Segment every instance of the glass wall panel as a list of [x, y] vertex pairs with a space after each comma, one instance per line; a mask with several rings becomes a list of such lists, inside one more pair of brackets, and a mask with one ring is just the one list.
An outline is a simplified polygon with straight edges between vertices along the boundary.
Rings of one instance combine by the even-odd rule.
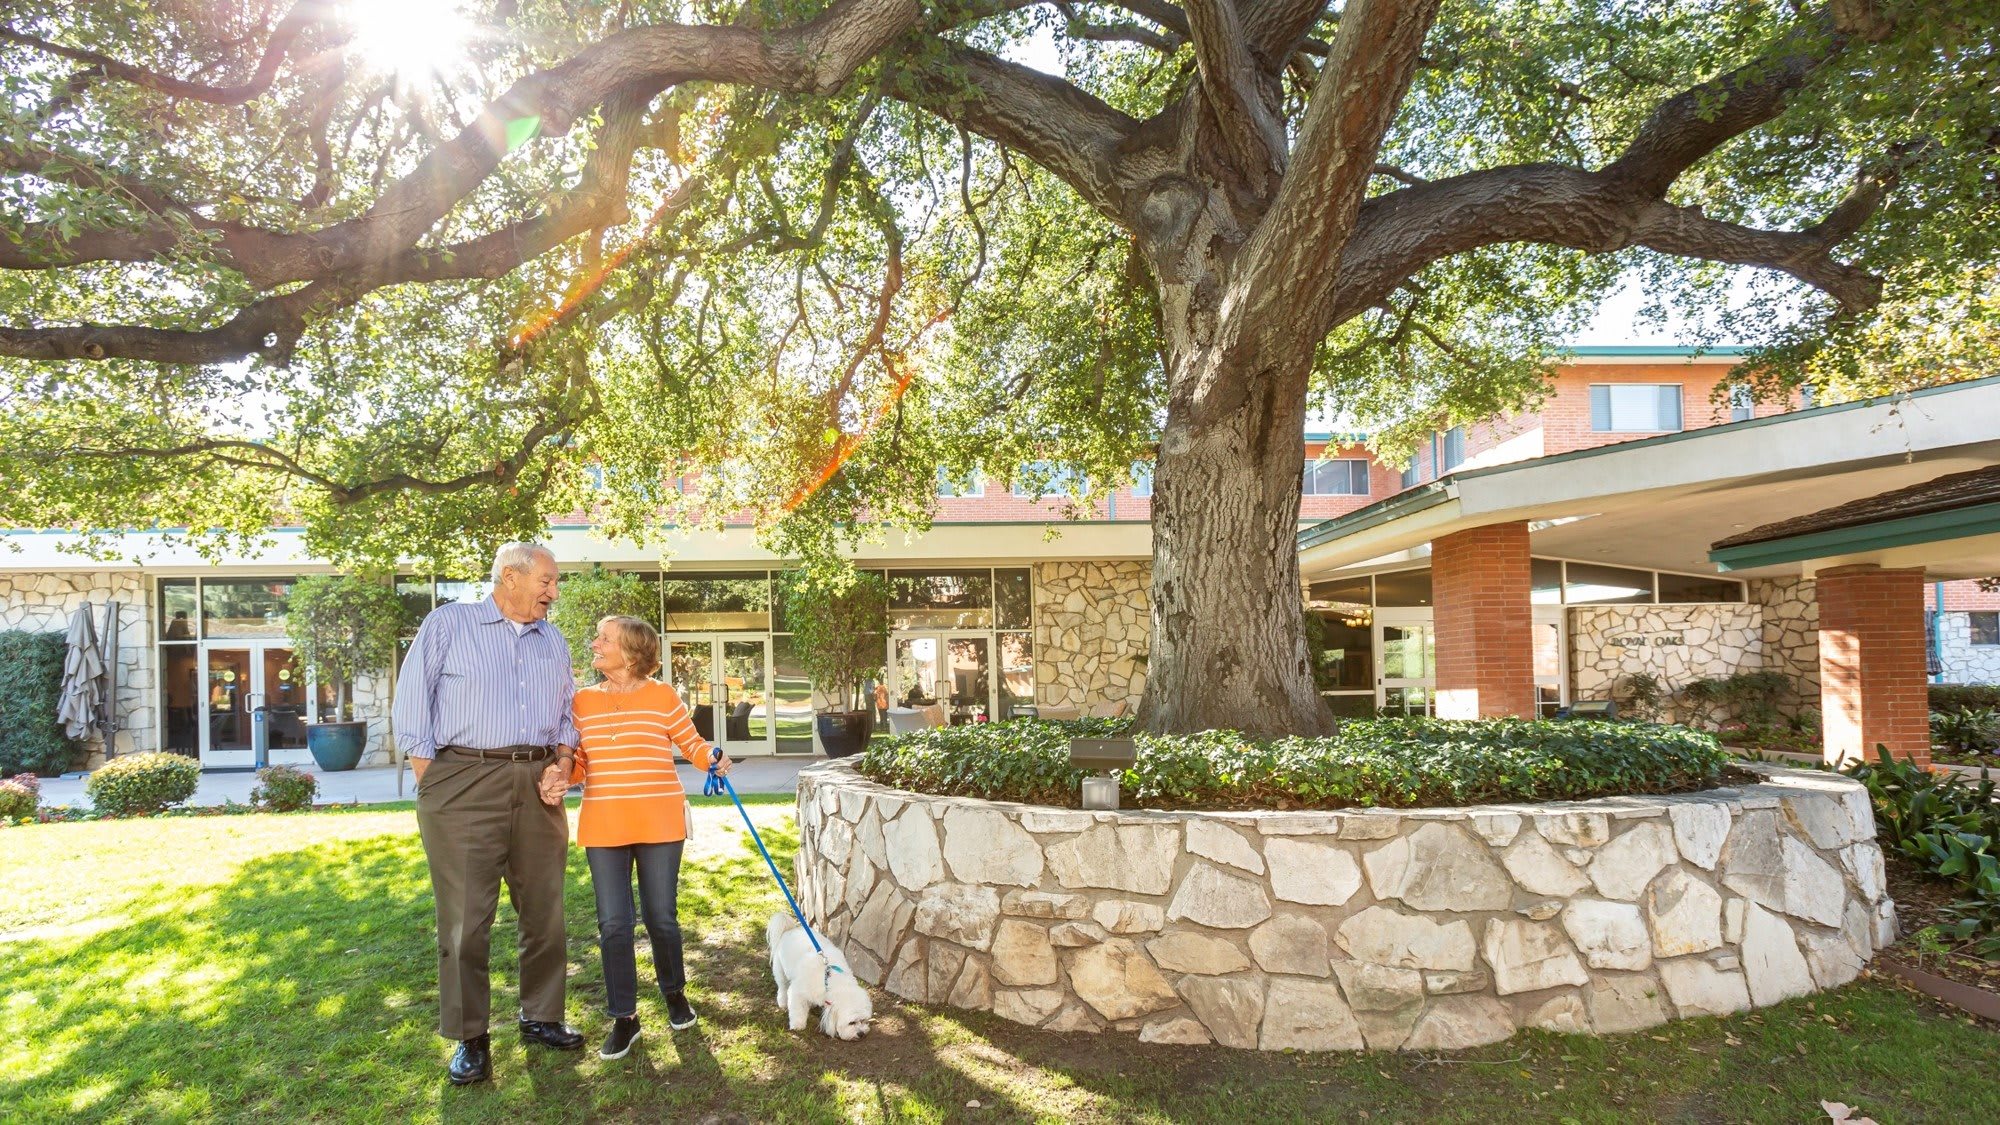
[[1558, 560], [1531, 558], [1531, 603], [1537, 605], [1556, 605], [1562, 602], [1562, 563]]
[[798, 658], [792, 635], [778, 635], [771, 638], [774, 669], [773, 693], [776, 730], [776, 752], [780, 754], [809, 754], [813, 752], [813, 735], [814, 713], [811, 683]]
[[996, 628], [1032, 628], [1032, 583], [1030, 571], [1025, 568], [1012, 569], [995, 570]]
[[1347, 719], [1364, 719], [1373, 717], [1376, 711], [1375, 694], [1371, 691], [1364, 693], [1321, 693], [1329, 709], [1336, 718]]
[[1571, 562], [1567, 564], [1565, 600], [1569, 604], [1640, 604], [1653, 602], [1653, 572], [1591, 564]]
[[662, 579], [666, 632], [766, 630], [771, 627], [771, 603], [770, 582], [763, 572], [745, 574], [692, 574], [670, 573]]
[[163, 640], [195, 640], [198, 617], [198, 598], [195, 579], [164, 580], [161, 584], [161, 636]]
[[1432, 576], [1429, 568], [1376, 575], [1376, 605], [1382, 607], [1426, 607], [1432, 605]]
[[664, 671], [667, 678], [688, 709], [697, 731], [705, 741], [715, 742], [713, 682], [713, 641], [707, 638], [688, 641], [669, 641]]
[[1431, 679], [1435, 674], [1434, 628], [1425, 624], [1391, 625], [1382, 626], [1382, 674], [1387, 679]]
[[937, 703], [940, 672], [940, 643], [937, 637], [896, 637], [894, 650], [896, 681], [901, 687], [902, 697], [892, 702], [892, 706], [921, 707]]
[[1682, 575], [1660, 572], [1658, 576], [1660, 603], [1689, 603], [1740, 602], [1745, 599], [1741, 582], [1724, 579]]
[[198, 645], [176, 644], [162, 647], [162, 686], [165, 721], [164, 748], [167, 752], [193, 757], [198, 756], [201, 701]]
[[1015, 708], [1034, 705], [1035, 672], [1032, 635], [1027, 632], [1002, 632], [998, 636], [1001, 677], [999, 698], [1000, 720], [1004, 721], [1015, 716]]
[[484, 579], [462, 580], [441, 578], [435, 584], [435, 600], [438, 605], [461, 602], [475, 602], [483, 600], [491, 593], [492, 583]]
[[983, 721], [987, 716], [990, 698], [990, 651], [988, 637], [953, 637], [945, 639], [947, 685], [949, 689], [950, 719], [953, 724]]
[[1365, 609], [1373, 605], [1373, 590], [1372, 579], [1366, 576], [1351, 578], [1335, 579], [1312, 583], [1309, 590], [1308, 607], [1315, 609], [1329, 609], [1346, 612], [1355, 607]]
[[1373, 688], [1373, 638], [1372, 619], [1367, 606], [1349, 604], [1349, 608], [1340, 610], [1314, 610], [1319, 622], [1321, 646], [1314, 674], [1316, 686], [1322, 692]]
[[890, 629], [897, 630], [936, 628], [991, 628], [993, 623], [993, 587], [991, 571], [979, 570], [893, 571], [888, 574], [890, 593]]
[[395, 592], [404, 609], [408, 619], [408, 625], [404, 632], [408, 635], [414, 635], [416, 628], [434, 607], [432, 581], [429, 577], [397, 576], [395, 583]]
[[291, 587], [290, 580], [249, 579], [245, 580], [206, 580], [201, 585], [202, 617], [202, 635], [206, 637], [284, 637], [286, 628], [286, 603]]

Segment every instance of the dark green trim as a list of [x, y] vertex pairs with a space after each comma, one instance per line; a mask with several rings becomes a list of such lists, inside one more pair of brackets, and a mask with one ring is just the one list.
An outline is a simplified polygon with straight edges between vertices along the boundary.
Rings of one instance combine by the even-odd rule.
[[1329, 519], [1302, 530], [1298, 536], [1298, 544], [1301, 551], [1431, 508], [1448, 501], [1451, 497], [1445, 485], [1452, 477], [1448, 476], [1407, 489], [1393, 496], [1341, 516]]
[[1785, 537], [1710, 551], [1708, 557], [1722, 572], [1847, 555], [1902, 546], [1953, 540], [2000, 532], [2000, 501]]
[[[1910, 392], [1792, 411], [1781, 414], [1606, 445], [1483, 468], [1455, 471], [1422, 487], [1428, 488], [1452, 480], [1467, 480], [1566, 463], [1693, 440], [1720, 433], [1736, 433], [1785, 424], [1801, 418], [1818, 418], [1895, 401], [1914, 400], [1986, 385], [2000, 385], [2000, 375], [1943, 385]], [[1381, 512], [1410, 494], [1411, 489], [1316, 526], [1300, 536], [1300, 550], [1379, 524], [1404, 513], [1397, 510], [1385, 516]], [[1325, 536], [1319, 533], [1324, 529], [1332, 529]]]

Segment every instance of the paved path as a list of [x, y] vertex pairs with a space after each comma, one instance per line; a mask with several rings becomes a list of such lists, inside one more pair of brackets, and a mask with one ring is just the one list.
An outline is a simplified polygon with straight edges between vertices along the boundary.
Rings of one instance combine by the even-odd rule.
[[[414, 799], [413, 780], [406, 771], [403, 776], [402, 793], [398, 794], [397, 771], [385, 766], [327, 773], [310, 766], [302, 768], [319, 779], [318, 801], [324, 803], [353, 803], [370, 804]], [[793, 793], [799, 769], [823, 759], [803, 756], [782, 758], [766, 757], [739, 759], [729, 775], [738, 793]], [[221, 805], [226, 800], [248, 804], [251, 789], [257, 784], [254, 772], [210, 772], [205, 772], [190, 804], [199, 805]], [[81, 773], [41, 781], [43, 804], [81, 806], [89, 805]], [[683, 784], [690, 793], [699, 793], [703, 773], [685, 762], [679, 765]]]

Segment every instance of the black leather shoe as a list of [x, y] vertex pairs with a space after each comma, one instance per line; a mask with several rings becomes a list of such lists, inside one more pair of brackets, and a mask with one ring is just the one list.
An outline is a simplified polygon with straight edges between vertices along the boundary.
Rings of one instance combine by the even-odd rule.
[[490, 1038], [487, 1034], [461, 1041], [448, 1066], [449, 1081], [454, 1085], [465, 1085], [489, 1080], [491, 1076]]
[[693, 1026], [697, 1021], [696, 1013], [686, 999], [684, 992], [676, 991], [666, 993], [664, 997], [669, 1015], [670, 1028], [674, 1030], [680, 1030]]
[[566, 1051], [580, 1049], [584, 1043], [584, 1036], [559, 1022], [520, 1020], [519, 1025], [522, 1037], [526, 1041], [533, 1042], [553, 1049]]
[[637, 1016], [615, 1018], [611, 1029], [599, 1052], [599, 1057], [608, 1060], [620, 1059], [627, 1055], [640, 1034], [640, 1025]]

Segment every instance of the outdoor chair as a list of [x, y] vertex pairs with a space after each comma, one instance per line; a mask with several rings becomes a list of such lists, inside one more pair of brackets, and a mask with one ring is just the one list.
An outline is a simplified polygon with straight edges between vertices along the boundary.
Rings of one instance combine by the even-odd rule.
[[924, 710], [907, 708], [890, 708], [886, 712], [891, 735], [911, 734], [933, 726]]

